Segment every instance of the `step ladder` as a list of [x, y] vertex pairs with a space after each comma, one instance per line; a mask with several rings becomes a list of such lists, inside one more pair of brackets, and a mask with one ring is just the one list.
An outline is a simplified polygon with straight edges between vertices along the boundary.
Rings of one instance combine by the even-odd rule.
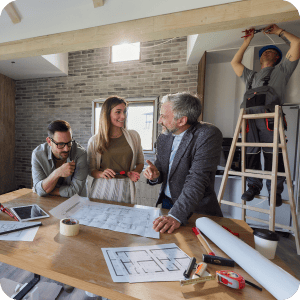
[[[275, 231], [275, 226], [279, 228], [285, 229], [290, 232], [294, 233], [297, 251], [297, 254], [300, 255], [299, 234], [298, 224], [290, 170], [283, 124], [282, 109], [276, 104], [274, 113], [246, 114], [245, 109], [241, 109], [232, 142], [221, 184], [218, 196], [219, 205], [224, 204], [242, 208], [242, 220], [246, 221], [248, 219], [267, 224], [270, 231]], [[241, 203], [236, 203], [229, 201], [223, 199], [225, 189], [229, 175], [242, 176], [242, 191], [241, 195], [246, 191], [246, 177], [252, 177], [271, 180], [270, 209], [264, 209], [246, 205], [246, 201], [241, 199]], [[274, 118], [274, 130], [273, 143], [246, 143], [246, 119], [261, 119], [263, 118]], [[245, 150], [247, 146], [258, 147], [273, 147], [273, 152], [272, 171], [253, 170], [247, 169], [245, 165], [246, 159], [246, 155]], [[283, 204], [290, 205], [293, 227], [275, 223], [275, 219], [277, 176], [281, 176], [286, 177], [287, 186], [288, 190], [289, 200], [283, 200]], [[235, 171], [230, 171], [236, 147], [241, 147], [242, 160], [241, 158], [241, 172]], [[268, 221], [246, 215], [246, 210], [250, 210], [264, 213], [269, 215], [269, 223]], [[285, 173], [277, 172], [278, 162], [278, 148], [282, 148], [283, 162], [284, 160]], [[268, 200], [268, 197], [258, 195], [254, 198], [265, 200]], [[237, 141], [241, 130], [242, 138], [241, 142]]]

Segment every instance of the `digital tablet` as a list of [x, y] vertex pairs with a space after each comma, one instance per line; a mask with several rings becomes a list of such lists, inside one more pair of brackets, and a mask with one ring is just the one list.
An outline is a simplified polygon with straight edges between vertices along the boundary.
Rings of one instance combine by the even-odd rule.
[[36, 204], [34, 204], [32, 205], [22, 206], [10, 208], [10, 209], [15, 215], [18, 219], [20, 221], [27, 221], [34, 220], [42, 218], [46, 218], [50, 216], [42, 209]]

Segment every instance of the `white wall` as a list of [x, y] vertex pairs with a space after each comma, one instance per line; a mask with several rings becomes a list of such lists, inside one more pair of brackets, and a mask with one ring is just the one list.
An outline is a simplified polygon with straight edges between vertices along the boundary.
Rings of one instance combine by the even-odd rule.
[[210, 59], [209, 53], [207, 53], [206, 77], [205, 80], [205, 91], [204, 114], [204, 121], [212, 123], [216, 125], [221, 130], [224, 137], [232, 137], [236, 125], [234, 121], [235, 108], [240, 104], [236, 102], [240, 100], [236, 98], [236, 77], [232, 69], [230, 62], [222, 63], [213, 63]]

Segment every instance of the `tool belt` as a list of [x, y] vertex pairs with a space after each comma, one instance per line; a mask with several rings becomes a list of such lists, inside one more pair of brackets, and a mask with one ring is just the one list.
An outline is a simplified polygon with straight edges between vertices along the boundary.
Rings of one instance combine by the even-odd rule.
[[248, 83], [248, 85], [246, 91], [244, 95], [242, 104], [241, 104], [240, 108], [248, 108], [258, 106], [266, 106], [273, 107], [276, 105], [280, 105], [280, 99], [274, 88], [273, 88], [267, 84], [269, 84], [270, 76], [273, 70], [273, 67], [269, 72], [267, 76], [265, 76], [262, 80], [264, 81], [263, 86], [255, 87], [257, 88], [252, 88], [252, 83], [256, 72], [253, 73]]

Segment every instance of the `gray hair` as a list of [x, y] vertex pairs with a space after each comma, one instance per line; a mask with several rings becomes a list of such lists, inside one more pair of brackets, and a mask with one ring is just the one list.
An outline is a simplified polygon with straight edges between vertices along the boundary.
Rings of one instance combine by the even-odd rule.
[[186, 116], [187, 118], [187, 124], [192, 125], [196, 123], [200, 115], [201, 115], [202, 107], [200, 99], [196, 96], [194, 96], [187, 92], [181, 92], [183, 93], [169, 94], [167, 95], [162, 98], [162, 103], [169, 101], [171, 104], [174, 115], [174, 119], [176, 120], [182, 117]]

